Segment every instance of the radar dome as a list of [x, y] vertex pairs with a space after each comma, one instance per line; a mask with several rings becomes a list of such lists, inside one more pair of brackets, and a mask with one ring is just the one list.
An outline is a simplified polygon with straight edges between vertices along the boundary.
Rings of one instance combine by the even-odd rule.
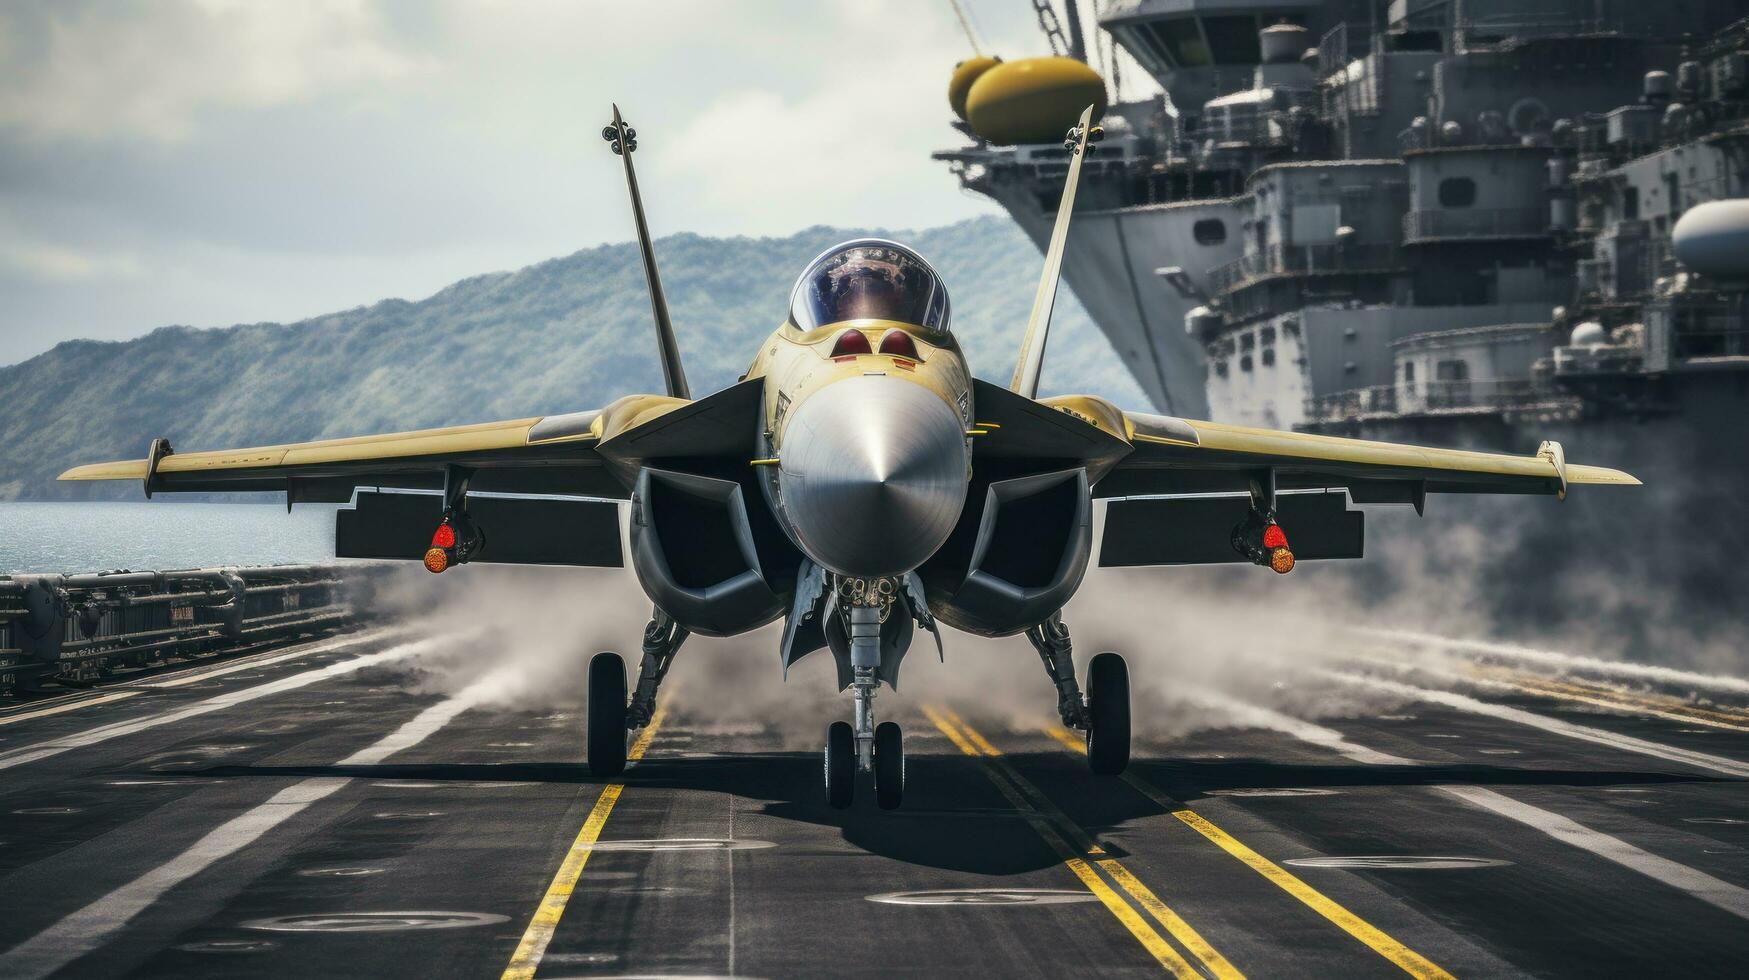
[[1060, 142], [1088, 104], [1095, 105], [1094, 120], [1098, 119], [1106, 109], [1107, 97], [1102, 77], [1083, 62], [1067, 57], [1040, 57], [1000, 63], [982, 72], [971, 85], [966, 101], [966, 119], [981, 138], [998, 145]]
[[1596, 347], [1608, 345], [1609, 340], [1608, 335], [1601, 323], [1594, 321], [1586, 321], [1577, 325], [1573, 330], [1570, 336], [1570, 345], [1576, 347]]
[[966, 103], [969, 92], [973, 85], [985, 72], [1001, 63], [1001, 58], [980, 55], [960, 62], [954, 68], [948, 87], [948, 98], [955, 115], [962, 120], [966, 120]]
[[1677, 222], [1672, 233], [1673, 250], [1680, 261], [1693, 271], [1718, 280], [1740, 282], [1749, 280], [1749, 199], [1739, 198], [1707, 202], [1688, 209]]

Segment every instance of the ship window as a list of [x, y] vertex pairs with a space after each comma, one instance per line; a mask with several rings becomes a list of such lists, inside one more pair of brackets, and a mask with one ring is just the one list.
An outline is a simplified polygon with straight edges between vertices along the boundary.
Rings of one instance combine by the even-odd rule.
[[1250, 372], [1253, 368], [1253, 360], [1250, 354], [1246, 354], [1240, 357], [1240, 367], [1243, 372]]
[[1256, 341], [1255, 335], [1248, 331], [1239, 335], [1240, 345], [1240, 350], [1249, 351], [1254, 349]]
[[1171, 63], [1177, 67], [1199, 67], [1211, 64], [1211, 59], [1195, 20], [1189, 17], [1159, 21], [1145, 26], [1152, 32], [1159, 46], [1165, 50]]
[[1223, 360], [1214, 361], [1214, 368], [1216, 376], [1224, 378], [1228, 376], [1229, 370], [1227, 362]]
[[1274, 347], [1265, 347], [1261, 352], [1261, 361], [1264, 366], [1270, 366], [1274, 365], [1276, 358]]
[[1255, 15], [1206, 16], [1203, 20], [1203, 30], [1208, 39], [1208, 47], [1216, 64], [1256, 65], [1261, 62], [1259, 29]]
[[1222, 220], [1214, 218], [1197, 220], [1193, 225], [1192, 232], [1194, 240], [1199, 244], [1207, 246], [1220, 244], [1225, 242], [1227, 235], [1226, 227]]
[[1475, 203], [1477, 192], [1475, 181], [1467, 177], [1453, 177], [1442, 180], [1438, 187], [1438, 198], [1441, 206], [1447, 208], [1467, 208]]
[[1639, 187], [1630, 186], [1625, 188], [1622, 193], [1622, 217], [1626, 220], [1637, 220], [1639, 213]]
[[1274, 345], [1276, 338], [1276, 329], [1272, 326], [1265, 326], [1260, 329], [1259, 334], [1260, 343], [1265, 346]]

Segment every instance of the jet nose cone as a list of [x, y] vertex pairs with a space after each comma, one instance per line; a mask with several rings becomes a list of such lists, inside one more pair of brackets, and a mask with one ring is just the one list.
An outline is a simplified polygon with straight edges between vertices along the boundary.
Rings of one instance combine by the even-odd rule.
[[940, 547], [957, 522], [965, 498], [968, 463], [963, 421], [939, 396], [913, 382], [881, 376], [867, 376], [839, 381], [809, 396], [796, 409], [783, 438], [779, 480], [783, 509], [793, 532], [812, 560], [839, 574], [860, 577], [897, 575], [917, 567]]

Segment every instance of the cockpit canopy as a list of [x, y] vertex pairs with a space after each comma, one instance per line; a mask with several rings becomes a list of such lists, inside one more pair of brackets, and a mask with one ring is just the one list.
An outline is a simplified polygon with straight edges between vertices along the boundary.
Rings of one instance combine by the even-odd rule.
[[804, 331], [848, 320], [879, 319], [915, 325], [939, 334], [949, 333], [949, 298], [938, 273], [915, 252], [894, 242], [878, 239], [859, 239], [836, 245], [812, 261], [796, 282], [790, 304], [790, 321]]

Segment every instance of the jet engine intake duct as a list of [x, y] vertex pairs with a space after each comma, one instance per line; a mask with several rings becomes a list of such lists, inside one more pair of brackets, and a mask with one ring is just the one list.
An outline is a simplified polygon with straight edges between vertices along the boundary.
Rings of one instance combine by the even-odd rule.
[[1091, 502], [1086, 468], [1076, 468], [991, 481], [986, 487], [977, 532], [963, 580], [936, 612], [940, 618], [959, 629], [985, 636], [1014, 635], [1046, 619], [1068, 601], [1080, 584], [1089, 561], [1092, 537]]
[[639, 471], [632, 503], [630, 537], [633, 566], [642, 587], [655, 604], [692, 632], [715, 636], [733, 635], [767, 623], [782, 613], [783, 603], [766, 582], [757, 553], [742, 486], [734, 481], [647, 467]]

